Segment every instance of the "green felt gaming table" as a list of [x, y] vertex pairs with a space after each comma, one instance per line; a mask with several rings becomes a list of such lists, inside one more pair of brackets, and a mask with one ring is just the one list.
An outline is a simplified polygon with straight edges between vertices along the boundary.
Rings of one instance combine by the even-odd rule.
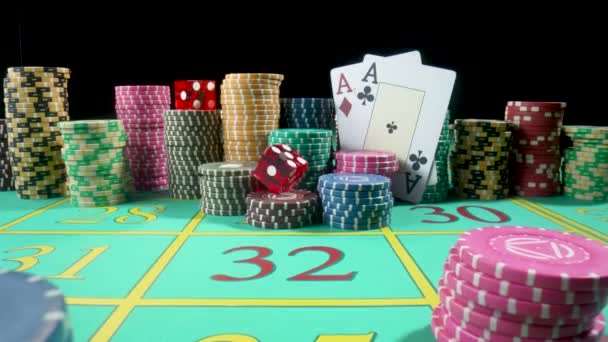
[[212, 342], [297, 341], [309, 342], [434, 341], [430, 325], [432, 308], [439, 303], [437, 286], [448, 251], [464, 231], [490, 225], [521, 225], [567, 231], [608, 244], [608, 203], [591, 203], [558, 197], [527, 199], [517, 197], [499, 201], [466, 201], [455, 199], [444, 203], [417, 205], [399, 203], [393, 208], [392, 224], [379, 230], [361, 231], [342, 231], [319, 225], [297, 230], [265, 230], [248, 226], [242, 217], [211, 216], [199, 211], [199, 201], [172, 200], [164, 193], [137, 194], [131, 202], [112, 207], [86, 208], [73, 207], [67, 198], [43, 200], [18, 200], [13, 192], [0, 193], [0, 267], [44, 276], [64, 292], [75, 341], [197, 341]]

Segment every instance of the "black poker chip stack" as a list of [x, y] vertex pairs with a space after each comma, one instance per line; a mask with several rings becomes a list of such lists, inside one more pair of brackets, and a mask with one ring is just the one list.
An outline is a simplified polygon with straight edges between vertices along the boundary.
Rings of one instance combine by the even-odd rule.
[[14, 183], [10, 160], [9, 156], [8, 145], [8, 141], [7, 128], [5, 119], [0, 119], [0, 191], [14, 191]]
[[215, 110], [169, 110], [164, 112], [164, 139], [166, 144], [169, 172], [169, 183], [170, 197], [178, 199], [201, 199], [201, 194], [199, 182], [198, 167], [203, 164], [221, 161], [223, 157], [221, 138], [221, 119], [220, 112]]

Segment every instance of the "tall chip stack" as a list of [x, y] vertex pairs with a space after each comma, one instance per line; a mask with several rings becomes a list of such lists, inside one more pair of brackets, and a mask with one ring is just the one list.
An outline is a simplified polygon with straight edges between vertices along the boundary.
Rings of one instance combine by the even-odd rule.
[[170, 87], [158, 85], [136, 85], [132, 86], [115, 86], [115, 108], [118, 118], [123, 122], [128, 138], [127, 154], [135, 190], [141, 191], [166, 189], [168, 185], [168, 178], [167, 155], [164, 140], [163, 113], [170, 109], [171, 99]]
[[238, 162], [221, 162], [204, 164], [199, 166], [201, 199], [200, 207], [201, 211], [211, 215], [226, 216], [236, 216], [245, 215], [247, 208], [246, 201], [247, 195], [255, 190], [258, 185], [253, 173], [256, 166], [256, 162]]
[[68, 82], [70, 78], [70, 70], [66, 68], [44, 67], [9, 67], [4, 82], [4, 98], [9, 150], [17, 197], [23, 199], [42, 199], [59, 197], [67, 195], [66, 174], [65, 165], [61, 157], [62, 138], [56, 123], [69, 120], [68, 87]]
[[128, 165], [124, 150], [127, 143], [127, 138], [123, 124], [118, 120], [84, 120], [82, 121], [74, 121], [60, 122], [59, 126], [64, 140], [64, 146], [62, 150], [62, 156], [65, 162], [69, 179], [68, 181], [71, 203], [76, 206], [86, 207], [113, 206], [127, 201], [127, 192], [131, 190], [131, 185]]
[[563, 126], [563, 134], [572, 141], [572, 146], [566, 149], [564, 156], [563, 171], [564, 196], [582, 200], [593, 201], [608, 201], [608, 127], [604, 126]]
[[441, 342], [457, 341], [600, 341], [604, 333], [605, 321], [601, 313], [606, 304], [608, 292], [608, 249], [600, 243], [574, 234], [541, 228], [518, 226], [494, 226], [474, 229], [461, 236], [450, 252], [444, 266], [444, 273], [438, 285], [440, 304], [434, 309], [431, 327], [436, 339]]
[[262, 155], [267, 146], [268, 133], [279, 128], [280, 110], [279, 98], [280, 86], [284, 76], [279, 74], [251, 73], [249, 74], [227, 74], [221, 86], [221, 96], [224, 150], [224, 157], [226, 161], [257, 161]]
[[12, 168], [10, 162], [8, 146], [8, 135], [6, 123], [5, 119], [0, 119], [0, 191], [14, 191], [14, 182], [12, 174]]
[[201, 199], [201, 194], [199, 182], [198, 166], [204, 164], [222, 161], [221, 126], [220, 112], [215, 110], [169, 110], [164, 112], [164, 136], [167, 152], [169, 172], [169, 183], [170, 197], [178, 199]]
[[513, 133], [513, 172], [511, 177], [515, 193], [521, 196], [534, 196], [534, 197], [559, 195], [561, 191], [559, 171], [561, 161], [560, 142], [560, 132], [566, 104], [561, 102], [538, 102], [508, 101], [504, 119], [515, 124], [515, 129]]
[[449, 151], [451, 147], [450, 128], [449, 130], [450, 120], [450, 114], [448, 110], [443, 124], [436, 151], [431, 176], [422, 197], [421, 203], [433, 203], [442, 202], [448, 199], [450, 189], [449, 170], [448, 162], [449, 158]]
[[330, 172], [329, 161], [331, 156], [332, 132], [326, 129], [280, 129], [270, 132], [268, 139], [268, 145], [285, 144], [289, 146], [303, 157], [309, 164], [305, 173], [296, 186], [297, 188], [315, 191], [320, 176]]
[[454, 149], [450, 155], [453, 179], [455, 189], [460, 198], [487, 200], [505, 199], [510, 195], [509, 181], [509, 162], [512, 145], [512, 138], [511, 125], [505, 121], [491, 120], [468, 119], [458, 120], [453, 124], [455, 141]]
[[337, 151], [338, 138], [335, 117], [335, 110], [333, 98], [281, 98], [281, 128], [308, 129], [327, 129], [332, 130], [332, 145], [333, 151]]
[[319, 179], [318, 188], [319, 195], [322, 201], [323, 217], [323, 222], [331, 227], [348, 230], [361, 230], [378, 229], [391, 224], [392, 210], [394, 200], [390, 188], [391, 182], [390, 178], [378, 175], [360, 174], [333, 174], [322, 175]]

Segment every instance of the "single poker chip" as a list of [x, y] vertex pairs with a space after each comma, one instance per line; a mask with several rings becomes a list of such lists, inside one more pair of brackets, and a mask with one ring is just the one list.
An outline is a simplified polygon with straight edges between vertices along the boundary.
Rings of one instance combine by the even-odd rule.
[[324, 213], [323, 216], [324, 222], [331, 224], [336, 223], [346, 224], [350, 224], [358, 226], [367, 225], [372, 225], [385, 223], [390, 221], [391, 215], [389, 214], [384, 216], [368, 217], [361, 217], [363, 218], [356, 217], [352, 217], [336, 216], [328, 213]]
[[324, 210], [331, 209], [335, 209], [343, 211], [366, 212], [382, 210], [390, 210], [393, 206], [394, 202], [391, 198], [391, 201], [389, 202], [374, 204], [347, 204], [327, 202], [323, 202], [322, 206]]
[[525, 111], [535, 112], [547, 110], [550, 111], [555, 111], [562, 110], [566, 108], [566, 102], [545, 102], [523, 101], [507, 101], [507, 107], [515, 107], [522, 111], [527, 112]]
[[200, 166], [198, 170], [199, 174], [204, 176], [217, 177], [245, 176], [251, 176], [253, 171], [256, 166], [256, 162], [219, 162], [217, 163], [211, 163], [205, 164]]
[[72, 341], [71, 325], [67, 313], [65, 299], [61, 291], [42, 277], [31, 274], [0, 269], [0, 299], [3, 309], [3, 313], [0, 317], [2, 332], [2, 339], [8, 341]]
[[244, 215], [245, 211], [244, 209], [238, 209], [232, 210], [228, 209], [224, 210], [220, 209], [214, 209], [203, 207], [201, 207], [201, 211], [202, 211], [209, 215], [220, 216], [240, 216]]
[[388, 152], [366, 151], [340, 151], [335, 153], [335, 156], [337, 160], [352, 162], [357, 163], [369, 163], [388, 162], [396, 160], [396, 154]]
[[366, 211], [350, 210], [342, 210], [325, 207], [323, 210], [324, 215], [330, 215], [334, 217], [350, 218], [352, 219], [356, 218], [358, 219], [379, 218], [388, 216], [391, 214], [390, 209], [382, 209]]
[[253, 206], [255, 207], [249, 207], [248, 211], [260, 215], [278, 217], [300, 216], [304, 216], [312, 214], [317, 212], [316, 205], [308, 208], [298, 209], [265, 209]]
[[326, 202], [344, 204], [364, 205], [379, 204], [386, 203], [390, 202], [393, 198], [392, 193], [388, 192], [387, 195], [375, 197], [363, 198], [343, 197], [339, 197], [321, 194], [320, 193], [320, 197], [325, 205]]
[[241, 212], [241, 216], [245, 214], [247, 208], [245, 203], [244, 202], [244, 201], [240, 203], [223, 203], [219, 202], [217, 203], [213, 203], [203, 200], [201, 200], [201, 208], [216, 210], [238, 211]]
[[316, 138], [331, 137], [332, 135], [332, 130], [312, 129], [281, 129], [279, 130], [275, 130], [270, 133], [270, 137], [285, 138]]
[[275, 216], [259, 214], [248, 211], [246, 215], [247, 217], [257, 221], [263, 222], [276, 223], [293, 223], [312, 224], [315, 219], [315, 213], [311, 212], [307, 214], [295, 216]]
[[[487, 227], [464, 233], [457, 243], [458, 255], [462, 262], [481, 272], [495, 275], [497, 278], [543, 288], [556, 289], [564, 291], [591, 291], [608, 287], [608, 267], [604, 261], [608, 255], [608, 247], [597, 243], [591, 240], [562, 232], [522, 227], [508, 227]], [[568, 258], [554, 258], [558, 246], [561, 250], [560, 255], [565, 252], [572, 256]], [[519, 253], [512, 252], [514, 243]], [[522, 241], [527, 245], [521, 245]], [[530, 250], [534, 246], [534, 251]]]
[[369, 191], [360, 191], [340, 190], [326, 189], [321, 187], [318, 189], [320, 195], [324, 196], [328, 196], [348, 198], [359, 198], [364, 199], [378, 197], [386, 196], [390, 194], [390, 189], [375, 190]]
[[246, 222], [251, 225], [255, 227], [267, 229], [286, 229], [301, 228], [312, 224], [312, 222], [301, 221], [297, 222], [270, 222], [260, 221], [253, 219], [249, 217], [246, 217]]
[[331, 227], [336, 228], [347, 230], [364, 230], [379, 229], [388, 226], [390, 223], [390, 219], [380, 220], [382, 221], [371, 223], [345, 223], [338, 220], [328, 219], [324, 217], [324, 223]]
[[339, 190], [360, 191], [367, 191], [380, 190], [390, 188], [390, 179], [386, 177], [378, 175], [360, 174], [327, 174], [321, 176], [319, 179], [319, 186], [323, 188]]
[[313, 207], [317, 205], [319, 201], [318, 196], [312, 192], [304, 190], [293, 190], [276, 194], [266, 191], [250, 193], [247, 198], [247, 203], [250, 208], [273, 209], [280, 209], [284, 210], [295, 209], [305, 209]]
[[232, 73], [225, 75], [225, 80], [257, 80], [261, 79], [266, 80], [276, 80], [280, 82], [284, 79], [284, 75], [280, 74], [268, 73]]

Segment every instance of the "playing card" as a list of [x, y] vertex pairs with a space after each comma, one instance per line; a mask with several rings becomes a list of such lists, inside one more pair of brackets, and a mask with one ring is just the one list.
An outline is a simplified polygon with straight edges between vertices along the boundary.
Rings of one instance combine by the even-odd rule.
[[[346, 150], [359, 150], [363, 149], [364, 140], [369, 124], [371, 111], [369, 109], [373, 101], [373, 96], [370, 92], [375, 92], [373, 85], [363, 85], [361, 89], [357, 88], [360, 84], [361, 67], [363, 67], [365, 63], [358, 63], [337, 68], [330, 70], [334, 101], [336, 109], [336, 118], [340, 140], [341, 149]], [[405, 64], [420, 64], [420, 53], [417, 51], [410, 52], [393, 56], [386, 58], [393, 58], [399, 62]], [[366, 79], [370, 80], [378, 75], [373, 74], [373, 69]], [[365, 58], [372, 57], [376, 57], [379, 61], [385, 57], [370, 55], [366, 55]]]
[[391, 151], [396, 154], [400, 164], [399, 172], [393, 177], [393, 194], [398, 198], [415, 203], [419, 202], [429, 179], [430, 172], [442, 125], [450, 99], [456, 75], [453, 71], [422, 65], [403, 65], [397, 60], [371, 58], [360, 68], [362, 77], [358, 87], [357, 100], [366, 100], [373, 105], [359, 109], [371, 118], [365, 137], [363, 147], [367, 150], [378, 150]]

